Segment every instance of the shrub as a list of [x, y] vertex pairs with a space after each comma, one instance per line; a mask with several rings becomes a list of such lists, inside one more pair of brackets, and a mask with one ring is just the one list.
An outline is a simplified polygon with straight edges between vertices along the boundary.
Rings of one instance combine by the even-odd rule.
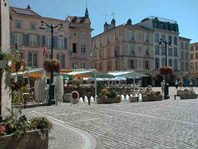
[[172, 75], [173, 73], [173, 68], [171, 67], [164, 67], [166, 66], [162, 67], [159, 69], [159, 73], [162, 75]]

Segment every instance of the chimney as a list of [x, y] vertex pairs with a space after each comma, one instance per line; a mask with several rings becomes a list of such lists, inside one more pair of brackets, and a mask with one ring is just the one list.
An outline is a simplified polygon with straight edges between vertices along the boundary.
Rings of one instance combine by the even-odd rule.
[[111, 24], [111, 29], [114, 29], [115, 27], [115, 23], [116, 23], [115, 19], [112, 19]]
[[104, 32], [107, 32], [108, 30], [108, 26], [107, 22], [105, 22], [104, 27]]
[[127, 25], [131, 25], [132, 24], [132, 20], [130, 19], [128, 19], [127, 24]]
[[30, 5], [29, 4], [26, 9], [32, 10], [31, 9]]

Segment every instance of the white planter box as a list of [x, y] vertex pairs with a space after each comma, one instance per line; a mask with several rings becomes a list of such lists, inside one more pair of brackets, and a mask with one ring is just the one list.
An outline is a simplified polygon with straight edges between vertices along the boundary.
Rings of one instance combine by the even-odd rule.
[[5, 60], [0, 60], [0, 69], [4, 69], [7, 63], [7, 61]]

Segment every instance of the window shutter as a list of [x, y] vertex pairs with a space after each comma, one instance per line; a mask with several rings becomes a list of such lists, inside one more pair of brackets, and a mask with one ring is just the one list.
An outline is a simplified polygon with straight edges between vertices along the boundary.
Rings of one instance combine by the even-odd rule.
[[15, 33], [11, 33], [10, 35], [11, 41], [11, 45], [15, 45]]
[[65, 55], [62, 55], [62, 60], [63, 62], [62, 67], [65, 68]]
[[56, 36], [54, 36], [54, 48], [56, 48], [57, 50], [58, 46], [58, 37]]
[[39, 46], [40, 48], [41, 44], [41, 39], [40, 35], [37, 35], [37, 46]]
[[131, 69], [130, 64], [130, 59], [128, 59], [128, 68]]
[[42, 35], [42, 46], [43, 48], [46, 43], [45, 38], [47, 37], [44, 35]]
[[27, 46], [27, 41], [26, 34], [23, 34], [23, 45], [26, 46]]
[[135, 60], [135, 69], [139, 68], [137, 66], [137, 60]]
[[29, 46], [29, 34], [26, 34], [26, 46]]
[[143, 60], [143, 69], [145, 69], [145, 60]]
[[66, 44], [68, 44], [67, 41], [68, 43], [67, 38], [63, 39], [65, 40], [65, 48], [66, 50], [68, 45]]

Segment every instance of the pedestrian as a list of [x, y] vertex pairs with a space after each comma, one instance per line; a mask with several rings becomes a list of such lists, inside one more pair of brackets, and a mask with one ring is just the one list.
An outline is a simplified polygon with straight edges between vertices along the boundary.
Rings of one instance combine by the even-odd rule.
[[164, 79], [161, 83], [161, 85], [162, 95], [164, 95], [165, 84], [165, 80]]
[[176, 89], [178, 89], [178, 85], [179, 85], [178, 81], [176, 79], [175, 84]]

